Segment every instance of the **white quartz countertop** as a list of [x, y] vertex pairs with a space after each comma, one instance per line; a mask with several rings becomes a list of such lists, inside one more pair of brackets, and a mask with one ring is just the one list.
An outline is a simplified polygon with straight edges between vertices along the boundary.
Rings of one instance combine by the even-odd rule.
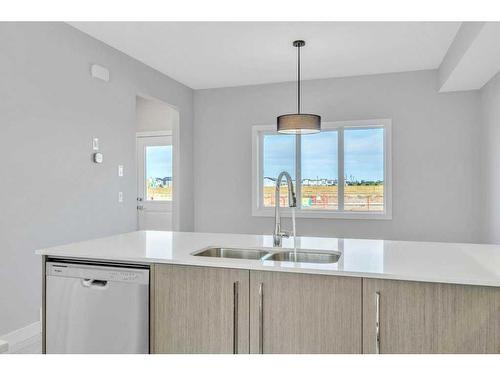
[[[209, 246], [239, 248], [264, 248], [274, 251], [280, 250], [272, 247], [272, 235], [258, 235], [154, 231], [137, 231], [109, 237], [38, 250], [36, 254], [64, 258], [74, 258], [115, 262], [136, 263], [162, 263], [272, 271], [363, 277], [490, 286], [500, 286], [500, 245], [374, 240], [308, 237], [296, 237], [296, 250], [312, 250], [341, 252], [341, 257], [337, 263], [329, 264], [316, 264], [254, 260], [250, 260], [194, 256], [191, 254]], [[283, 239], [283, 249], [293, 249], [293, 239]]]

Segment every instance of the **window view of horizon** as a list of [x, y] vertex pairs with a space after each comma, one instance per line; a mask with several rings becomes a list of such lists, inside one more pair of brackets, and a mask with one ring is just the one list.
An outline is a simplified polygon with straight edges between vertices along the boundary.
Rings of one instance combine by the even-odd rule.
[[[294, 135], [288, 135], [274, 134], [270, 135], [265, 135], [263, 139], [263, 174], [264, 178], [263, 185], [264, 207], [275, 207], [275, 192], [274, 190], [277, 176], [283, 171], [287, 171], [290, 175], [294, 183], [294, 188], [296, 191], [296, 185], [295, 166], [296, 162], [295, 147], [296, 140]], [[285, 184], [280, 191], [280, 205], [284, 206], [288, 204], [288, 190]]]
[[[344, 211], [383, 211], [384, 193], [384, 128], [345, 128], [344, 133]], [[334, 210], [338, 209], [338, 132], [334, 130], [327, 130], [316, 134], [301, 136], [301, 193], [300, 201], [302, 209], [321, 209]], [[295, 135], [278, 135], [264, 135], [263, 142], [263, 195], [265, 208], [274, 206], [274, 189], [276, 178], [280, 172], [284, 170], [290, 173], [295, 185], [295, 147]], [[283, 206], [287, 204], [287, 189], [284, 185], [281, 190], [280, 203]]]
[[344, 168], [345, 178], [344, 199], [344, 211], [383, 211], [384, 207], [384, 132], [383, 128], [357, 129], [351, 129], [344, 130]]
[[301, 201], [303, 208], [311, 208], [338, 210], [338, 131], [325, 131], [319, 133], [301, 137], [301, 190], [302, 194]]
[[172, 201], [172, 145], [166, 145], [164, 146], [150, 146], [146, 147], [146, 199], [149, 201]]

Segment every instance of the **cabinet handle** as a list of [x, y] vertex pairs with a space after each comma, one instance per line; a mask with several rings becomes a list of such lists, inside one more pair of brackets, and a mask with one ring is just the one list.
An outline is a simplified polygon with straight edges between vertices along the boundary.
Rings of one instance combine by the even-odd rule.
[[260, 283], [259, 288], [259, 353], [263, 355], [263, 283]]
[[239, 286], [239, 282], [237, 281], [233, 283], [233, 354], [237, 354], [238, 352], [238, 308]]
[[376, 292], [375, 294], [376, 298], [376, 315], [375, 330], [376, 350], [376, 354], [380, 354], [380, 292]]

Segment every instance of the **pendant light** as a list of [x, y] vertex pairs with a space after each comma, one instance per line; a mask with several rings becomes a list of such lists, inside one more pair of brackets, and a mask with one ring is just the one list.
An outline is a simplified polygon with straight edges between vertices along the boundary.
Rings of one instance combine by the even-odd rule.
[[320, 132], [321, 126], [321, 117], [318, 115], [301, 113], [301, 93], [300, 70], [300, 48], [304, 46], [305, 42], [302, 40], [297, 40], [293, 42], [293, 46], [297, 48], [298, 54], [298, 70], [297, 93], [297, 114], [286, 114], [277, 117], [277, 132], [285, 134], [311, 134]]

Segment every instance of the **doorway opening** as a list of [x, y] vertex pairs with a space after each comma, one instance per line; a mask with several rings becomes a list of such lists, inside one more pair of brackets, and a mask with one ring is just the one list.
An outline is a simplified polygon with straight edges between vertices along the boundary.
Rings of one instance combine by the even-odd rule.
[[179, 184], [177, 183], [179, 146], [178, 142], [179, 112], [172, 106], [157, 99], [143, 96], [136, 96], [136, 116], [137, 120], [136, 139], [137, 163], [137, 221], [139, 230], [178, 230], [178, 206]]

